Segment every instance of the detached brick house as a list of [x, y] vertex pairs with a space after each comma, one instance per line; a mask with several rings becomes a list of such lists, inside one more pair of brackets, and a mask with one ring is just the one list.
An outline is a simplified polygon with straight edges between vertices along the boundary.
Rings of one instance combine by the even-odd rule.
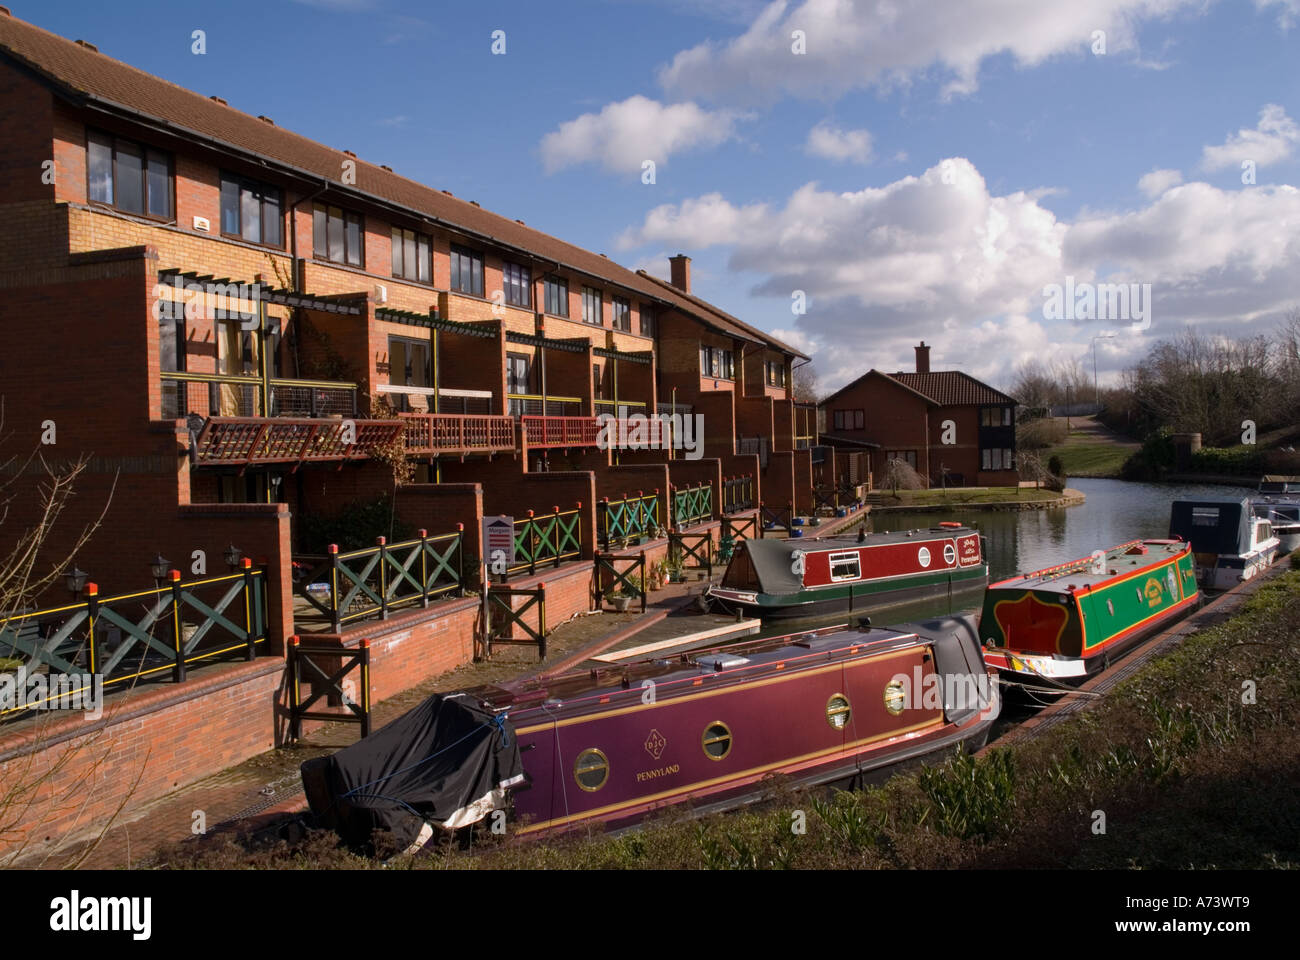
[[960, 371], [930, 371], [929, 346], [922, 342], [916, 348], [916, 371], [889, 374], [873, 369], [819, 402], [823, 442], [849, 449], [869, 449], [873, 473], [879, 483], [889, 459], [902, 459], [933, 485], [998, 486], [1017, 484], [1015, 433], [1015, 399]]

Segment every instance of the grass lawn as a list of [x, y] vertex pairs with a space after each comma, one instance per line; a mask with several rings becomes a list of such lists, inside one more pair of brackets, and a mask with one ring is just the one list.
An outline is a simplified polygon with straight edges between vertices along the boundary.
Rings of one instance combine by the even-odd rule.
[[1042, 459], [1046, 464], [1051, 456], [1059, 456], [1067, 477], [1096, 477], [1117, 476], [1125, 460], [1137, 449], [1136, 445], [1130, 446], [1107, 442], [1072, 442], [1068, 439], [1064, 444], [1045, 450]]
[[958, 488], [919, 490], [899, 490], [896, 496], [889, 490], [877, 490], [882, 498], [882, 505], [923, 505], [989, 503], [996, 502], [1051, 500], [1058, 499], [1062, 494], [1045, 489], [1006, 487], [991, 487], [975, 489]]

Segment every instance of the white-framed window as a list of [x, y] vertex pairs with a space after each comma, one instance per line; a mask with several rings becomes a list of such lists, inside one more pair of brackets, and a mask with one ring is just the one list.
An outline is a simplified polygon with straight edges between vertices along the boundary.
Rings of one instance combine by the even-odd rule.
[[1014, 451], [1006, 448], [990, 448], [981, 450], [982, 470], [1015, 470], [1015, 464]]
[[829, 558], [830, 564], [830, 573], [832, 582], [860, 579], [860, 558], [858, 552], [842, 552], [840, 553], [832, 553]]

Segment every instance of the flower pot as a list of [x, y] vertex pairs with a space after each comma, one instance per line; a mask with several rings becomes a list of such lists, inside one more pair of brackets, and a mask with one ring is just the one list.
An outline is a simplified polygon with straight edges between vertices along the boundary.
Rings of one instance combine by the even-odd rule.
[[618, 596], [607, 599], [614, 611], [622, 613], [628, 610], [634, 598], [627, 596]]

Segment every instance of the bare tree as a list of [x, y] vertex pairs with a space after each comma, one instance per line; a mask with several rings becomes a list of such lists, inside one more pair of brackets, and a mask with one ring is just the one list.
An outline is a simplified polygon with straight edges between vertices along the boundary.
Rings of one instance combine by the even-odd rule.
[[927, 486], [921, 475], [904, 460], [897, 458], [891, 458], [886, 461], [883, 479], [884, 485], [890, 487], [895, 497], [899, 488], [906, 489], [923, 489]]
[[816, 402], [818, 398], [818, 379], [812, 361], [794, 366], [792, 376], [792, 388], [794, 399], [801, 402]]

